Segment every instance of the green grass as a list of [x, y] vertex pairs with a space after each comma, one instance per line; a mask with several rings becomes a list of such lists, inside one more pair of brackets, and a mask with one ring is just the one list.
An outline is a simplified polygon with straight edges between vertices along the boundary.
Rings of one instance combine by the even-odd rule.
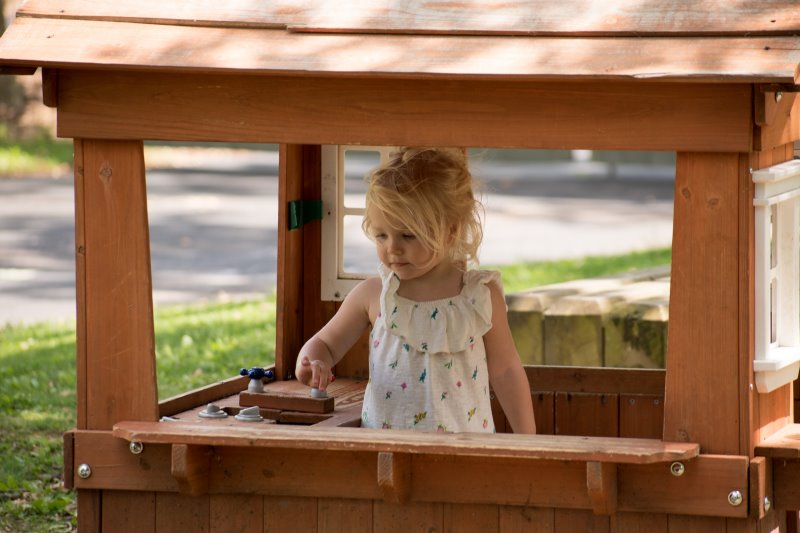
[[[44, 323], [30, 326], [11, 326], [0, 329], [0, 532], [13, 531], [40, 532], [73, 531], [76, 521], [75, 494], [62, 488], [60, 482], [62, 463], [62, 433], [75, 426], [75, 323]], [[275, 333], [275, 298], [269, 297], [252, 301], [172, 307], [157, 310], [155, 320], [159, 397], [163, 399], [237, 374], [239, 368], [271, 364], [274, 360]], [[535, 263], [501, 267], [507, 292], [573, 279], [610, 274], [670, 263], [669, 249], [618, 256]]]
[[39, 175], [52, 176], [62, 175], [68, 172], [73, 160], [73, 145], [71, 139], [55, 139], [45, 131], [26, 139], [16, 140], [9, 139], [4, 130], [0, 125], [0, 177]]

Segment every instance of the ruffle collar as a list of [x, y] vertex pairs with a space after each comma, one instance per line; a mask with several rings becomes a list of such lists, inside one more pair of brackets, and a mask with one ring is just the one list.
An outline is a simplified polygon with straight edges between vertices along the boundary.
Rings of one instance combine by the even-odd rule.
[[498, 271], [471, 270], [464, 273], [462, 291], [454, 297], [431, 301], [418, 302], [396, 295], [401, 281], [393, 272], [381, 264], [379, 270], [383, 284], [381, 296], [381, 318], [387, 331], [404, 339], [405, 343], [419, 351], [431, 353], [457, 353], [469, 348], [491, 328], [492, 308], [490, 288], [486, 285], [493, 282], [501, 287], [501, 279]]

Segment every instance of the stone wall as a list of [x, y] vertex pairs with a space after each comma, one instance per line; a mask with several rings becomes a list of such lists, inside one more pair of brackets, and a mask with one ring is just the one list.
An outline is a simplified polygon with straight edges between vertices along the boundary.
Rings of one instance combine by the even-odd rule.
[[509, 321], [517, 348], [524, 363], [538, 365], [647, 368], [664, 368], [666, 353], [669, 297], [669, 266], [611, 276], [579, 280], [545, 286], [507, 295]]

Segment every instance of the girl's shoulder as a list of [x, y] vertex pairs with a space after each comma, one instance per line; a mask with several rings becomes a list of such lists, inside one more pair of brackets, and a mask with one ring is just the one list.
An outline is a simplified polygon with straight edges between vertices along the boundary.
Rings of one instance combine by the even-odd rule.
[[345, 299], [351, 304], [361, 307], [368, 315], [371, 323], [373, 323], [378, 313], [380, 306], [380, 299], [382, 288], [382, 280], [378, 277], [370, 277], [361, 281], [351, 290]]

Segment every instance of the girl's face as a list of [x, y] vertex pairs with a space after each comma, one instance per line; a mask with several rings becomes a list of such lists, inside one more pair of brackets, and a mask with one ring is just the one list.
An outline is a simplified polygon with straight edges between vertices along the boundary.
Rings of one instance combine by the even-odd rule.
[[369, 213], [371, 224], [369, 231], [376, 245], [377, 254], [381, 262], [402, 280], [408, 280], [418, 278], [428, 273], [440, 262], [433, 252], [422, 244], [416, 236], [408, 230], [402, 229], [402, 225], [398, 220], [389, 217], [378, 209], [370, 206]]

